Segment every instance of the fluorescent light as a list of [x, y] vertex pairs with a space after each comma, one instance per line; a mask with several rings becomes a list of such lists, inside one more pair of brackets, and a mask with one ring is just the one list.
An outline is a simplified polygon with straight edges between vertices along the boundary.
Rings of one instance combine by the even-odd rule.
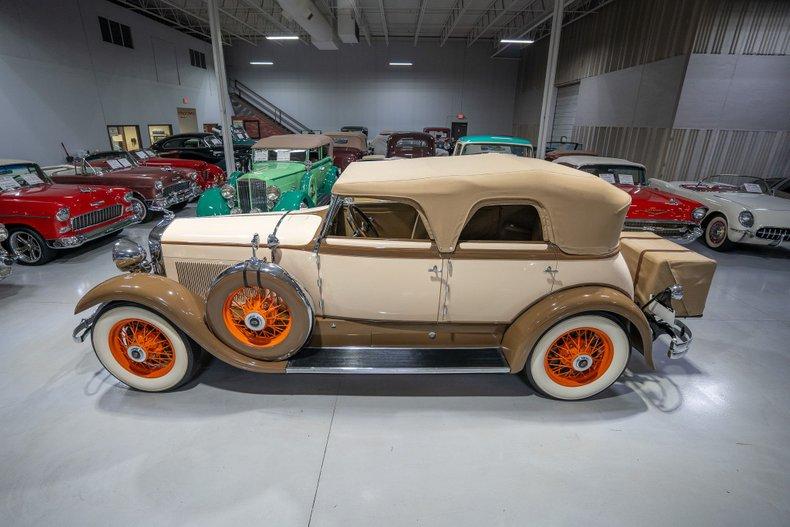
[[534, 40], [528, 39], [502, 39], [501, 38], [500, 43], [507, 44], [530, 44], [534, 43]]
[[392, 66], [411, 66], [414, 64], [411, 62], [389, 62], [389, 65]]
[[280, 36], [266, 36], [265, 38], [268, 40], [298, 40], [300, 36], [290, 35], [282, 35]]
[[273, 65], [275, 64], [271, 61], [252, 61], [251, 60], [250, 65], [265, 65], [270, 66], [268, 65]]

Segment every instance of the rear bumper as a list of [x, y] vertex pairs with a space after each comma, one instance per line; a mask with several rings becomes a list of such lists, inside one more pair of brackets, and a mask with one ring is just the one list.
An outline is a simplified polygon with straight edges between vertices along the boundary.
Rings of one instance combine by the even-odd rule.
[[88, 232], [60, 238], [52, 240], [47, 240], [47, 244], [50, 248], [57, 249], [64, 249], [78, 247], [88, 242], [121, 230], [131, 225], [139, 223], [140, 219], [132, 215], [109, 224], [100, 227]]
[[0, 280], [4, 279], [10, 275], [12, 271], [12, 266], [14, 261], [12, 257], [2, 248], [0, 248]]
[[641, 231], [652, 232], [658, 235], [682, 244], [689, 243], [700, 237], [703, 233], [702, 229], [696, 223], [690, 222], [682, 222], [666, 220], [648, 220], [626, 219], [624, 225], [623, 231]]

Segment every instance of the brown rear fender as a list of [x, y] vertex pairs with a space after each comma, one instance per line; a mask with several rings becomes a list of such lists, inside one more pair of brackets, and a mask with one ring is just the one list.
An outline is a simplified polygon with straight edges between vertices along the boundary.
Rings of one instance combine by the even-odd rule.
[[176, 281], [161, 276], [141, 273], [130, 273], [111, 278], [94, 287], [80, 299], [75, 308], [75, 314], [95, 306], [112, 302], [123, 302], [141, 305], [161, 315], [190, 337], [201, 347], [219, 359], [235, 367], [256, 372], [285, 373], [286, 361], [264, 361], [244, 356], [226, 345], [211, 332], [204, 320], [205, 302]]
[[528, 357], [537, 342], [546, 331], [561, 321], [575, 315], [593, 312], [612, 314], [622, 321], [628, 322], [628, 336], [632, 346], [638, 349], [644, 355], [649, 366], [653, 369], [652, 350], [652, 332], [644, 314], [634, 302], [625, 294], [613, 288], [595, 285], [574, 287], [554, 292], [531, 306], [520, 315], [510, 326], [505, 333], [502, 341], [503, 351], [513, 374], [521, 371], [525, 366]]

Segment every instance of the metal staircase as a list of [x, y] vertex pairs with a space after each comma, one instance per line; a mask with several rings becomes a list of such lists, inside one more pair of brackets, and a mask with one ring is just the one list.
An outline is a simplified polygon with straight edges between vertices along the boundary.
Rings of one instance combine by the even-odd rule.
[[315, 131], [308, 127], [261, 95], [240, 81], [234, 80], [229, 80], [229, 92], [259, 111], [281, 126], [296, 134], [304, 134], [315, 133]]

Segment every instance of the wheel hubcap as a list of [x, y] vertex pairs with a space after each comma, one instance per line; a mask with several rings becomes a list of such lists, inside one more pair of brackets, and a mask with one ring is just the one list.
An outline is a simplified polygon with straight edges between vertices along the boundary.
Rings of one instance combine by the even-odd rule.
[[260, 331], [264, 329], [266, 325], [266, 321], [264, 317], [260, 314], [256, 312], [252, 312], [245, 316], [244, 320], [245, 326], [249, 329], [253, 331]]
[[24, 232], [16, 232], [11, 235], [10, 244], [12, 250], [16, 257], [26, 263], [34, 263], [41, 258], [42, 249], [38, 242], [31, 234]]
[[586, 327], [569, 330], [561, 335], [550, 345], [545, 357], [544, 366], [546, 373], [553, 382], [568, 387], [576, 387], [588, 384], [600, 378], [607, 371], [611, 364], [614, 356], [614, 347], [610, 338], [605, 332], [597, 328]]
[[133, 362], [141, 363], [145, 362], [146, 358], [146, 353], [144, 349], [139, 346], [130, 346], [127, 350], [127, 355]]
[[108, 336], [110, 350], [117, 363], [127, 371], [140, 377], [151, 378], [162, 377], [172, 369], [175, 363], [175, 353], [172, 343], [162, 330], [150, 322], [139, 319], [123, 319], [113, 325]]
[[716, 245], [720, 244], [723, 240], [726, 235], [726, 227], [724, 222], [720, 220], [714, 220], [710, 226], [709, 231], [709, 237], [711, 242]]

